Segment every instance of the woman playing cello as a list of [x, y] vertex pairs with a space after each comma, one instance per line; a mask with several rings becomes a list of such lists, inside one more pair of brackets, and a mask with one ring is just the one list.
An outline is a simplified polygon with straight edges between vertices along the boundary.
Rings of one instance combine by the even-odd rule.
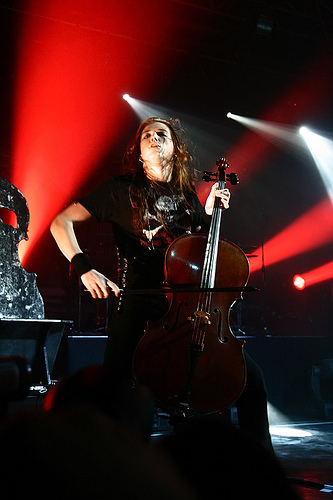
[[[82, 283], [94, 298], [106, 298], [113, 292], [115, 297], [110, 314], [108, 340], [104, 360], [104, 366], [132, 385], [132, 361], [135, 350], [144, 333], [147, 322], [156, 320], [166, 313], [167, 306], [165, 296], [158, 294], [121, 294], [119, 289], [148, 289], [161, 288], [164, 280], [164, 259], [166, 250], [175, 239], [184, 234], [195, 232], [208, 225], [216, 197], [220, 198], [225, 209], [229, 207], [230, 193], [228, 189], [217, 189], [217, 183], [213, 185], [203, 210], [196, 193], [194, 181], [189, 169], [192, 158], [182, 134], [178, 122], [152, 117], [141, 123], [125, 154], [126, 174], [111, 178], [78, 202], [72, 204], [55, 217], [51, 225], [51, 231], [61, 251], [70, 262], [81, 278]], [[111, 223], [118, 255], [119, 276], [117, 284], [96, 270], [82, 251], [75, 235], [74, 223], [86, 221], [93, 217], [97, 222], [106, 221]], [[271, 449], [271, 444], [268, 426], [266, 391], [261, 371], [245, 352], [247, 371], [246, 386], [236, 403], [240, 427], [249, 431]]]

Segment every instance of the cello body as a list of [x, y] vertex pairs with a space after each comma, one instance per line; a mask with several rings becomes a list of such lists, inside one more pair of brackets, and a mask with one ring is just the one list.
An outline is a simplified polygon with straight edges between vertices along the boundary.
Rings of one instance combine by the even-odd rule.
[[[169, 246], [165, 258], [165, 266], [166, 286], [172, 288], [172, 293], [165, 292], [170, 304], [166, 314], [161, 320], [148, 324], [146, 331], [138, 345], [133, 358], [133, 372], [134, 382], [146, 385], [151, 390], [156, 402], [163, 408], [169, 408], [186, 406], [198, 412], [214, 412], [219, 411], [233, 403], [240, 395], [246, 383], [246, 368], [243, 350], [244, 341], [235, 337], [231, 330], [229, 323], [230, 308], [242, 295], [240, 291], [202, 292], [202, 271], [207, 244], [208, 235], [199, 233], [180, 236]], [[225, 239], [218, 239], [217, 246], [218, 255], [215, 274], [215, 288], [224, 288], [245, 287], [249, 277], [249, 265], [247, 257], [237, 245]], [[185, 288], [194, 290], [189, 293], [181, 291]]]

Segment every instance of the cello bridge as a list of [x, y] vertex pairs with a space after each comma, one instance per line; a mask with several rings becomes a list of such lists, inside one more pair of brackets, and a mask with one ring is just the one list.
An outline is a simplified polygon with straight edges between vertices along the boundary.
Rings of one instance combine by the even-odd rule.
[[210, 325], [211, 323], [210, 318], [210, 314], [204, 311], [197, 310], [192, 313], [192, 315], [187, 318], [189, 321], [193, 322], [197, 319], [201, 320], [205, 323], [204, 324]]

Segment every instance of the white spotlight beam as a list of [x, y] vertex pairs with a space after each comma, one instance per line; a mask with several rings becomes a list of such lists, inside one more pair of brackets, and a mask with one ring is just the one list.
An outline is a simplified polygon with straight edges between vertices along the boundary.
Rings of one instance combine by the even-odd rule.
[[261, 135], [266, 137], [270, 141], [279, 145], [285, 144], [289, 146], [292, 145], [294, 148], [299, 142], [299, 137], [298, 130], [294, 127], [283, 125], [273, 122], [246, 117], [229, 112], [228, 111], [227, 117], [236, 121], [248, 128]]
[[147, 118], [152, 116], [156, 116], [162, 118], [168, 119], [172, 116], [172, 112], [170, 109], [148, 103], [129, 96], [129, 94], [124, 94], [122, 99], [126, 100], [140, 120], [141, 121]]
[[333, 205], [333, 141], [312, 131], [305, 127], [301, 127], [300, 132], [310, 151], [326, 189], [332, 203]]

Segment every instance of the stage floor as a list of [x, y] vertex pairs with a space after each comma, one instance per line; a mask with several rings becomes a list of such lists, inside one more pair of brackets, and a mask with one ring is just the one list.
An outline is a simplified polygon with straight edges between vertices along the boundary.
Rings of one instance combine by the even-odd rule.
[[[288, 477], [296, 478], [295, 484], [299, 483], [297, 490], [303, 500], [323, 500], [333, 498], [333, 421], [315, 421], [313, 422], [291, 422], [282, 426], [272, 426], [271, 429], [272, 440], [275, 452], [280, 462], [284, 468]], [[328, 491], [320, 491], [324, 489]]]
[[[274, 449], [279, 462], [302, 500], [326, 500], [333, 499], [333, 421], [302, 421], [298, 420], [278, 425], [271, 425], [270, 430]], [[166, 427], [164, 429], [158, 428], [152, 435], [152, 439], [158, 439], [162, 435], [172, 431]], [[268, 490], [266, 498], [270, 498]], [[274, 484], [272, 484], [272, 491], [274, 488]]]

